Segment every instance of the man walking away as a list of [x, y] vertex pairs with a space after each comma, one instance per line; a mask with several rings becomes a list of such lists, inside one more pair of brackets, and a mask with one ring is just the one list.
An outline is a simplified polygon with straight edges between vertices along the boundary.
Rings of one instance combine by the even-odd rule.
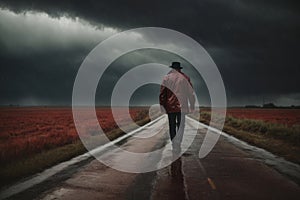
[[[163, 78], [163, 81], [161, 86], [159, 99], [160, 101], [160, 105], [164, 107], [165, 110], [168, 115], [169, 125], [169, 130], [170, 138], [172, 142], [173, 152], [180, 153], [181, 149], [181, 144], [184, 130], [185, 122], [185, 115], [190, 112], [194, 112], [195, 101], [195, 97], [193, 88], [189, 77], [181, 71], [182, 68], [180, 62], [173, 62], [171, 66], [172, 70]], [[190, 105], [189, 109], [188, 101]]]

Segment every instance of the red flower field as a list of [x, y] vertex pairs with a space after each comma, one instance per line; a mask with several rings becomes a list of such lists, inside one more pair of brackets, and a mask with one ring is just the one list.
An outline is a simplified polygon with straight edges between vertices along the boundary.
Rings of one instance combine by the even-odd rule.
[[[0, 159], [1, 163], [5, 163], [22, 158], [47, 150], [57, 147], [76, 142], [79, 138], [73, 121], [72, 110], [73, 109], [60, 107], [55, 108], [51, 107], [26, 107], [14, 108], [7, 107], [3, 108], [0, 108], [0, 146], [1, 150]], [[300, 109], [258, 109], [236, 108], [231, 108], [227, 110], [227, 116], [231, 116], [235, 118], [244, 119], [251, 119], [262, 120], [267, 122], [284, 124], [289, 126], [300, 125]], [[99, 123], [104, 131], [106, 133], [118, 127], [113, 118], [110, 108], [96, 108]], [[133, 120], [136, 121], [144, 119], [148, 112], [146, 108], [131, 108], [130, 113]], [[118, 113], [119, 111], [118, 117], [121, 119], [126, 110], [119, 108]], [[93, 131], [95, 124], [90, 123], [87, 119], [89, 130]], [[209, 111], [206, 109], [202, 109], [202, 111]]]
[[[72, 108], [33, 107], [25, 107], [23, 108], [0, 108], [0, 147], [1, 151], [0, 158], [1, 163], [5, 163], [22, 158], [50, 149], [72, 143], [79, 140], [79, 138], [73, 121]], [[112, 113], [110, 108], [97, 108], [96, 111], [99, 122], [104, 132], [106, 133], [118, 127], [113, 119]], [[142, 120], [147, 114], [147, 110], [144, 108], [131, 108], [130, 111], [131, 116], [134, 121]], [[118, 116], [121, 117], [126, 112], [121, 107], [118, 111]], [[92, 131], [94, 125], [89, 123]]]

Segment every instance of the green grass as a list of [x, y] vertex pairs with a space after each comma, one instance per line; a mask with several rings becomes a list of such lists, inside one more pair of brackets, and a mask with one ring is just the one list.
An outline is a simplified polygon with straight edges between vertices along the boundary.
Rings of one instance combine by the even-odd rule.
[[[229, 116], [226, 116], [225, 122], [223, 130], [227, 133], [232, 135], [238, 138], [251, 144], [265, 149], [277, 155], [281, 156], [290, 161], [300, 164], [300, 126], [289, 126], [281, 124], [268, 123], [260, 120], [244, 119], [240, 119]], [[209, 124], [211, 117], [209, 112], [201, 112], [199, 121], [206, 124]], [[214, 126], [214, 123], [211, 125]]]
[[[82, 154], [88, 151], [86, 149], [80, 140], [79, 140], [74, 143], [48, 150], [23, 159], [12, 162], [5, 165], [1, 165], [0, 170], [0, 188], [11, 184], [22, 178], [35, 174], [44, 170], [61, 162], [69, 160], [74, 157]], [[124, 134], [125, 134], [121, 129], [117, 128], [107, 133], [106, 134], [109, 139], [112, 140]], [[150, 121], [148, 117], [142, 119], [138, 119], [140, 120], [135, 123], [139, 125], [144, 125]], [[134, 129], [137, 127], [133, 124], [130, 124], [122, 129], [129, 131]]]

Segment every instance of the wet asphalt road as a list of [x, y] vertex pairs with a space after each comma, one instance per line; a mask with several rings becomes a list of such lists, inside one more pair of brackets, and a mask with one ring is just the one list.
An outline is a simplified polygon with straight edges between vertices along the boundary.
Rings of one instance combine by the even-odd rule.
[[[174, 200], [179, 199], [228, 199], [232, 200], [237, 199], [286, 199], [300, 199], [300, 187], [286, 176], [281, 174], [254, 157], [249, 153], [228, 142], [224, 137], [220, 137], [218, 142], [210, 154], [203, 159], [198, 159], [198, 153], [207, 129], [201, 128], [196, 135], [195, 139], [192, 144], [188, 149], [180, 158], [170, 165], [159, 170], [146, 173], [130, 173], [122, 172], [106, 166], [97, 160], [93, 160], [79, 169], [68, 178], [51, 185], [43, 192], [35, 197], [37, 199], [49, 200], [56, 199], [125, 199], [170, 199]], [[153, 137], [146, 139], [131, 137], [120, 146], [125, 150], [135, 152], [146, 152], [166, 146], [169, 142], [166, 117], [158, 122], [142, 130], [139, 134], [145, 135], [157, 132]], [[166, 148], [163, 154], [152, 161], [158, 163], [169, 159], [172, 154], [171, 150]], [[189, 136], [195, 128], [187, 119], [185, 135]], [[134, 163], [125, 163], [129, 165], [142, 166], [146, 160], [151, 158], [145, 157]], [[126, 162], [126, 157], [119, 156], [113, 157], [111, 156], [107, 159]]]

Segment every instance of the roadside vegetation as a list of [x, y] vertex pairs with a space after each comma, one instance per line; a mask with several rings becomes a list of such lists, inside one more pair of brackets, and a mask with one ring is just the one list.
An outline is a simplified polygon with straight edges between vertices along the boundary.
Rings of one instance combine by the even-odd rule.
[[[290, 161], [300, 164], [300, 128], [299, 124], [294, 124], [292, 125], [277, 123], [266, 122], [262, 120], [249, 119], [245, 118], [238, 118], [227, 115], [224, 126], [223, 131], [240, 139], [246, 142], [255, 146], [263, 148], [277, 155], [281, 156]], [[209, 124], [211, 117], [209, 110], [201, 112], [199, 121], [206, 124]], [[214, 124], [212, 121], [212, 127]]]
[[[75, 129], [74, 125], [68, 125], [70, 122], [69, 117], [71, 110], [61, 109], [56, 109], [53, 114], [53, 109], [39, 109], [28, 109], [22, 117], [18, 115], [19, 111], [13, 111], [13, 115], [19, 116], [15, 118], [22, 121], [21, 124], [26, 124], [29, 116], [31, 126], [38, 126], [46, 130], [42, 133], [35, 129], [31, 132], [22, 131], [22, 130], [13, 124], [18, 122], [10, 122], [10, 118], [5, 121], [11, 124], [2, 124], [1, 134], [6, 136], [1, 138], [0, 139], [1, 149], [0, 184], [0, 188], [7, 186], [21, 179], [42, 171], [61, 162], [66, 161], [87, 151], [78, 136]], [[125, 133], [113, 122], [111, 113], [109, 115], [106, 108], [104, 109], [98, 109], [97, 113], [103, 114], [102, 111], [106, 114], [104, 118], [99, 119], [100, 125], [104, 127], [105, 134], [111, 141]], [[130, 111], [131, 116], [137, 125], [143, 125], [150, 121], [148, 114], [148, 109], [144, 108], [132, 108]], [[58, 115], [64, 115], [64, 121], [58, 120], [59, 123], [65, 123], [69, 126], [57, 130], [56, 126], [62, 126], [52, 122], [56, 120]], [[46, 122], [51, 120], [52, 128], [50, 129], [45, 129], [45, 126], [40, 125], [40, 121]], [[129, 131], [136, 128], [136, 124], [129, 124], [121, 128], [124, 130]], [[63, 133], [68, 136], [72, 132], [71, 139], [65, 142]], [[48, 118], [44, 119], [40, 117], [43, 112], [48, 112]], [[48, 146], [46, 141], [50, 142], [55, 141], [52, 145], [48, 144]], [[8, 133], [3, 131], [4, 129], [9, 130]], [[0, 118], [5, 119], [4, 114]], [[25, 130], [31, 129], [28, 126]], [[66, 130], [64, 132], [60, 130]]]

